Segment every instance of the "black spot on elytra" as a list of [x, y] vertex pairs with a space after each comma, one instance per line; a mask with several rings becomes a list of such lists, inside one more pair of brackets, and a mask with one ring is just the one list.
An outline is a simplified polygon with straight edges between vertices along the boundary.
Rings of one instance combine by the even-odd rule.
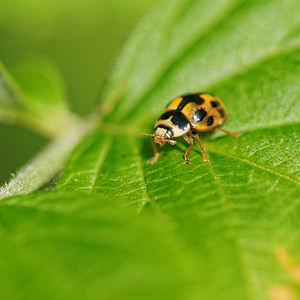
[[209, 103], [211, 103], [212, 107], [214, 107], [214, 108], [220, 105], [219, 101], [215, 100], [213, 100]]
[[179, 127], [181, 129], [185, 130], [189, 122], [185, 116], [179, 111], [175, 110], [171, 110], [173, 111], [168, 111], [164, 113], [160, 116], [158, 120], [165, 120], [170, 118], [171, 116], [172, 118], [170, 120], [174, 125]]
[[210, 126], [213, 124], [214, 120], [213, 116], [209, 116], [207, 119], [207, 125]]
[[225, 117], [225, 113], [223, 109], [220, 109], [219, 112], [221, 117], [224, 118]]
[[198, 95], [200, 94], [186, 94], [188, 95], [183, 95], [182, 98], [183, 98], [177, 108], [177, 110], [179, 110], [181, 111], [188, 103], [193, 102], [198, 105], [202, 105], [204, 103], [204, 99], [203, 99]]
[[199, 122], [201, 121], [206, 117], [207, 113], [202, 107], [201, 109], [195, 112], [193, 116], [193, 121], [195, 122]]

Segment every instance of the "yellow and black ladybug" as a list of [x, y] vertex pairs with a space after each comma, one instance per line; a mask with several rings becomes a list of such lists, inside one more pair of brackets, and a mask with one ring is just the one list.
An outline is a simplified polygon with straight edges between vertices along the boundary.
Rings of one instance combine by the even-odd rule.
[[228, 134], [237, 137], [241, 135], [238, 133], [233, 133], [219, 128], [227, 118], [228, 114], [224, 105], [220, 99], [209, 93], [201, 92], [192, 92], [173, 99], [167, 106], [164, 113], [156, 120], [155, 126], [153, 134], [145, 134], [152, 136], [151, 140], [154, 152], [154, 156], [147, 161], [147, 164], [153, 164], [158, 159], [159, 153], [155, 143], [159, 143], [161, 147], [167, 142], [175, 146], [177, 142], [171, 138], [182, 137], [190, 144], [184, 155], [185, 160], [187, 164], [190, 164], [188, 157], [191, 151], [193, 144], [193, 138], [199, 142], [204, 161], [209, 161], [207, 157], [202, 143], [197, 133], [197, 132], [222, 131]]

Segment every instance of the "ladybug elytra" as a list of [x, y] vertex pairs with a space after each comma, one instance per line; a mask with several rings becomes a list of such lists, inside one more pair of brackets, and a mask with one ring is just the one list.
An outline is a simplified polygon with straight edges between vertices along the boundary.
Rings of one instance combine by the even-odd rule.
[[185, 160], [187, 164], [190, 164], [188, 157], [191, 151], [193, 144], [193, 139], [197, 140], [200, 146], [204, 161], [209, 161], [202, 143], [197, 133], [199, 132], [222, 131], [228, 134], [237, 137], [241, 134], [227, 131], [219, 128], [227, 118], [228, 114], [224, 105], [220, 99], [209, 93], [201, 92], [192, 92], [173, 99], [167, 106], [164, 112], [156, 121], [153, 134], [143, 134], [152, 136], [151, 140], [154, 152], [154, 156], [147, 161], [147, 164], [153, 164], [159, 158], [159, 152], [155, 143], [156, 143], [163, 147], [167, 142], [174, 146], [177, 142], [172, 138], [182, 137], [190, 144], [184, 155]]

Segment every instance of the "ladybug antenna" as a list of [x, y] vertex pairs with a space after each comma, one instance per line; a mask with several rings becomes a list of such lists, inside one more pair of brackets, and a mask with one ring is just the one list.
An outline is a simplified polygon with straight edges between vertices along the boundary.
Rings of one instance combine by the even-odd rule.
[[147, 136], [154, 136], [154, 134], [142, 133], [138, 134], [137, 133], [137, 137], [144, 135]]

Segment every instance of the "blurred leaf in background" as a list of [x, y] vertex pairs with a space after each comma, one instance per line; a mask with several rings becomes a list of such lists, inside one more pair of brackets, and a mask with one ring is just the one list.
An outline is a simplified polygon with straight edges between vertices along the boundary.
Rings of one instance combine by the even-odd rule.
[[[47, 63], [48, 80], [54, 80], [52, 87], [59, 81], [60, 91], [56, 90], [46, 96], [43, 101], [56, 101], [57, 97], [52, 95], [59, 92], [64, 102], [68, 101], [72, 110], [80, 114], [86, 114], [90, 112], [101, 85], [109, 73], [109, 69], [124, 40], [143, 12], [155, 2], [155, 0], [147, 0], [143, 1], [133, 0], [126, 1], [118, 0], [106, 0], [68, 1], [48, 0], [43, 1], [29, 0], [2, 0], [0, 6], [0, 60], [12, 75], [16, 75], [16, 79], [23, 82], [29, 80], [24, 68], [28, 68], [29, 61], [46, 65], [44, 58], [52, 63]], [[9, 173], [15, 171], [48, 142], [43, 136], [33, 134], [26, 129], [18, 128], [14, 126], [0, 125], [0, 134], [1, 144], [7, 145], [0, 148], [0, 182], [2, 183], [9, 178]], [[38, 66], [31, 65], [31, 74], [37, 70]], [[26, 94], [31, 92], [30, 83], [26, 82], [27, 89]], [[53, 72], [58, 73], [59, 76], [53, 79]], [[41, 78], [34, 85], [40, 84], [43, 79]], [[31, 94], [31, 98], [38, 98]], [[15, 151], [21, 147], [22, 151]], [[41, 89], [35, 92], [42, 93]], [[57, 67], [59, 72], [54, 71]], [[48, 124], [45, 120], [44, 125]]]

